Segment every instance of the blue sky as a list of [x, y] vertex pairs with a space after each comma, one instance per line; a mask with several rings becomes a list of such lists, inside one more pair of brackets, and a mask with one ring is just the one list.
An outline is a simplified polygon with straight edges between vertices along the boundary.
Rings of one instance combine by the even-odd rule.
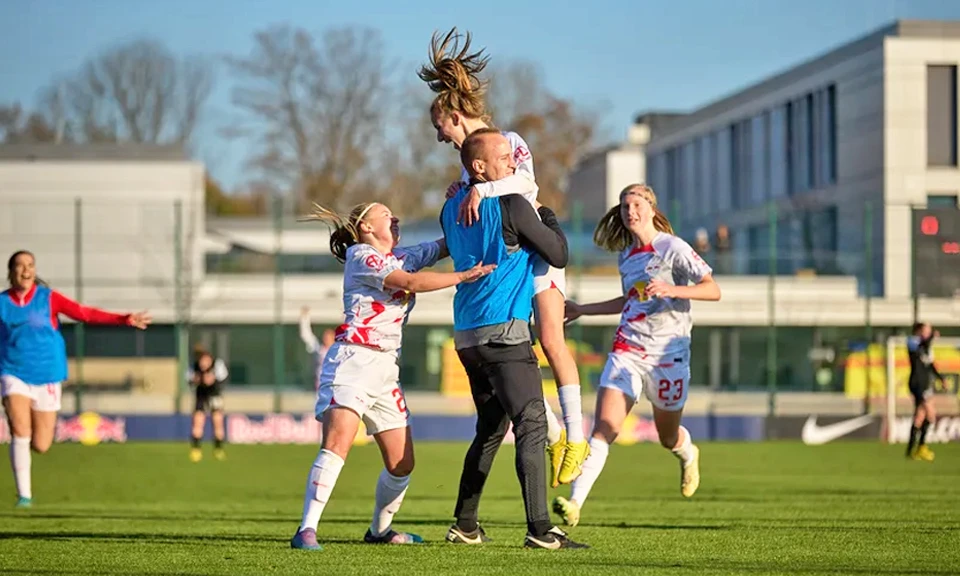
[[[556, 94], [607, 110], [603, 124], [612, 138], [621, 138], [637, 111], [696, 107], [887, 24], [897, 18], [960, 19], [960, 0], [691, 0], [495, 1], [458, 2], [369, 0], [334, 2], [315, 0], [0, 0], [0, 103], [15, 100], [31, 105], [40, 89], [54, 77], [76, 68], [89, 56], [116, 42], [147, 36], [162, 41], [178, 54], [245, 54], [251, 49], [253, 32], [272, 24], [290, 22], [314, 31], [353, 24], [377, 28], [382, 32], [388, 53], [410, 69], [411, 77], [425, 55], [431, 32], [455, 25], [473, 32], [476, 44], [485, 46], [493, 59], [528, 59], [541, 66], [546, 83]], [[242, 179], [243, 145], [222, 143], [215, 131], [231, 115], [229, 74], [219, 75], [199, 151], [214, 175], [232, 184]]]

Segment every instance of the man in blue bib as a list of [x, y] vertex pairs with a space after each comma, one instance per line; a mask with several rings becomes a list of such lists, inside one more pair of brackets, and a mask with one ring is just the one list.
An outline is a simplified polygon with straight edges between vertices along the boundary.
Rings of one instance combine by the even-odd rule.
[[[479, 544], [488, 540], [478, 521], [479, 500], [497, 451], [512, 421], [516, 442], [516, 467], [525, 506], [528, 529], [525, 547], [552, 549], [586, 547], [571, 540], [550, 522], [546, 493], [546, 466], [545, 462], [546, 420], [539, 364], [532, 347], [529, 324], [532, 311], [533, 285], [533, 254], [538, 254], [551, 266], [563, 268], [569, 259], [566, 240], [551, 209], [538, 205], [538, 211], [520, 195], [508, 195], [481, 201], [479, 222], [468, 228], [457, 221], [458, 208], [466, 193], [467, 186], [444, 204], [440, 222], [456, 271], [468, 269], [479, 262], [498, 265], [490, 275], [475, 282], [458, 286], [454, 301], [455, 348], [467, 374], [477, 412], [476, 436], [465, 457], [455, 514], [457, 521], [449, 530], [446, 540], [456, 543]], [[498, 180], [513, 174], [516, 167], [509, 142], [497, 129], [483, 129], [473, 132], [461, 146], [461, 159], [473, 183]]]

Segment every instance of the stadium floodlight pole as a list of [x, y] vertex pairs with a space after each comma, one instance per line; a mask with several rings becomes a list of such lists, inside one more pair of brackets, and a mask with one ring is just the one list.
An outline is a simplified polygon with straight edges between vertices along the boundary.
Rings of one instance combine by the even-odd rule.
[[[84, 331], [85, 327], [83, 322], [76, 322], [74, 326], [75, 340], [75, 413], [80, 414], [82, 410], [82, 390], [84, 383], [83, 369], [85, 349], [85, 336]], [[74, 221], [75, 229], [75, 296], [78, 302], [83, 302], [83, 283], [82, 279], [83, 271], [82, 261], [83, 253], [82, 241], [83, 237], [82, 222], [82, 201], [81, 197], [75, 197], [75, 217]]]
[[873, 258], [873, 217], [872, 202], [868, 199], [865, 204], [864, 222], [865, 260], [865, 316], [864, 321], [866, 346], [865, 350], [866, 362], [866, 383], [864, 395], [863, 413], [867, 414], [870, 409], [870, 397], [872, 390], [872, 382], [871, 347], [873, 340], [872, 311]]
[[773, 416], [775, 411], [777, 382], [777, 335], [775, 313], [776, 300], [775, 295], [777, 264], [777, 210], [775, 202], [771, 202], [769, 206], [768, 288], [768, 300], [767, 304], [768, 314], [767, 368], [768, 412], [768, 416]]
[[[575, 296], [577, 301], [582, 301], [582, 276], [584, 251], [580, 243], [583, 233], [583, 206], [581, 200], [574, 200], [572, 208], [572, 227], [573, 237], [577, 240], [577, 244], [572, 247], [573, 264], [574, 268]], [[580, 378], [582, 384], [585, 380], [585, 375], [580, 360], [580, 350], [583, 338], [583, 331], [582, 322], [576, 322], [573, 328], [573, 335], [575, 343], [574, 356]]]
[[188, 365], [187, 341], [184, 322], [183, 287], [183, 208], [181, 199], [175, 199], [174, 204], [174, 252], [173, 256], [174, 264], [173, 276], [174, 292], [174, 309], [175, 339], [177, 354], [177, 367], [175, 393], [175, 413], [180, 415], [183, 391]]
[[274, 392], [273, 397], [273, 411], [278, 414], [281, 409], [281, 398], [280, 391], [285, 372], [284, 361], [283, 321], [282, 314], [283, 292], [283, 282], [281, 265], [282, 219], [283, 199], [279, 194], [274, 197], [273, 208], [273, 221], [275, 237], [274, 250], [274, 316], [273, 339]]

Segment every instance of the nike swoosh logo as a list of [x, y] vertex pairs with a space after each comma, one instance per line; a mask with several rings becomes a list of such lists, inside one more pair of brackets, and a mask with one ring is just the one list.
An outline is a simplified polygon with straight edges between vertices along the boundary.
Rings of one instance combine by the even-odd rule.
[[801, 435], [802, 441], [808, 445], [821, 445], [849, 434], [869, 424], [874, 420], [874, 416], [870, 415], [866, 415], [832, 424], [823, 426], [818, 426], [816, 422], [817, 416], [812, 414], [804, 424]]

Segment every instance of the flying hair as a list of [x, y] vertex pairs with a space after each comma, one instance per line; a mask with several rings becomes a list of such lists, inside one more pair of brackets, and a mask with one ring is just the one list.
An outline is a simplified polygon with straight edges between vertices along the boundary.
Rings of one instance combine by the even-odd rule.
[[360, 224], [366, 214], [376, 203], [365, 203], [355, 206], [347, 217], [317, 204], [313, 202], [313, 208], [310, 214], [298, 219], [298, 221], [321, 221], [331, 229], [330, 242], [330, 251], [341, 264], [346, 262], [346, 253], [348, 248], [361, 242], [361, 235]]
[[617, 252], [624, 250], [634, 243], [634, 236], [623, 221], [621, 213], [621, 205], [625, 197], [629, 195], [637, 195], [649, 202], [654, 211], [653, 225], [656, 230], [669, 234], [674, 234], [673, 228], [665, 214], [658, 209], [656, 195], [652, 188], [645, 184], [631, 184], [622, 190], [620, 194], [620, 203], [609, 210], [600, 220], [594, 233], [594, 244], [608, 251]]
[[419, 70], [418, 75], [437, 95], [431, 105], [431, 112], [447, 115], [456, 112], [470, 118], [489, 119], [486, 109], [484, 96], [489, 82], [479, 79], [479, 74], [486, 68], [489, 58], [482, 49], [475, 52], [470, 52], [471, 34], [461, 35], [454, 26], [445, 36], [436, 31], [432, 36], [429, 54], [429, 63]]

